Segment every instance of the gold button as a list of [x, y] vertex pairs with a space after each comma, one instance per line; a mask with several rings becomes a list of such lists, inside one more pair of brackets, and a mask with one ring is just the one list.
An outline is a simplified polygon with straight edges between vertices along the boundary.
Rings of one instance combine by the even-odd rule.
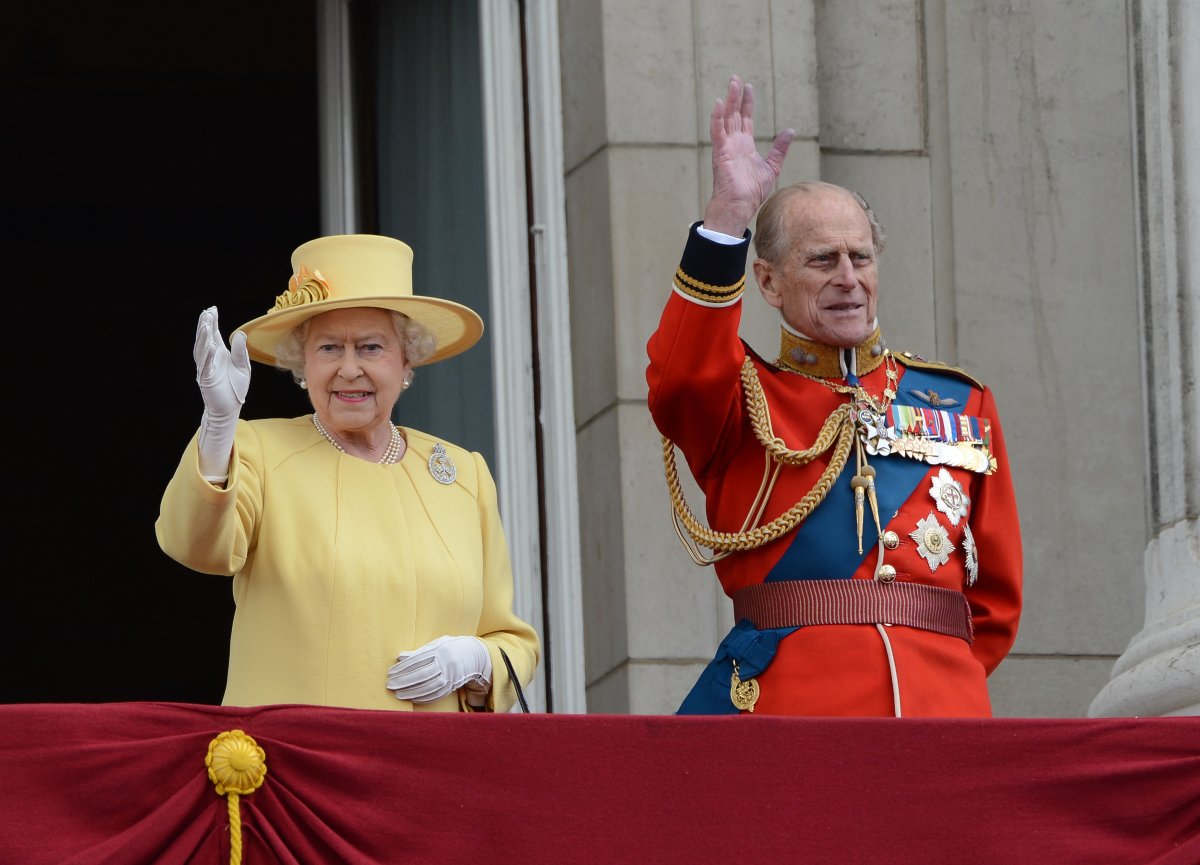
[[884, 532], [883, 537], [883, 543], [886, 548], [890, 550], [894, 550], [898, 548], [899, 544], [899, 537], [896, 532], [889, 530]]
[[892, 565], [884, 564], [877, 571], [875, 576], [878, 581], [884, 583], [889, 583], [895, 580], [896, 576], [896, 570]]

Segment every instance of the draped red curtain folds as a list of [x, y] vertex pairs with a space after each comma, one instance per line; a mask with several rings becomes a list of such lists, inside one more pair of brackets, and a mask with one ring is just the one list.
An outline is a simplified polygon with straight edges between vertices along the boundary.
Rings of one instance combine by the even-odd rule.
[[219, 734], [240, 729], [265, 752], [266, 776], [260, 788], [239, 799], [243, 865], [419, 863], [705, 863], [709, 862], [902, 863], [1105, 863], [1109, 865], [1196, 865], [1200, 860], [1200, 718], [1112, 719], [841, 719], [510, 714], [435, 715], [285, 705], [250, 709], [165, 703], [0, 705], [0, 862], [24, 865], [144, 865], [148, 863], [222, 865], [230, 861], [230, 814], [205, 769], [209, 745]]

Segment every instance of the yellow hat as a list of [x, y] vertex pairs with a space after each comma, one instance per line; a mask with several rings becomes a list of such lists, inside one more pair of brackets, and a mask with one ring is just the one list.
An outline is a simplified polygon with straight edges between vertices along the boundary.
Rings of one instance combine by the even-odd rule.
[[459, 354], [476, 344], [485, 328], [479, 314], [462, 304], [438, 298], [412, 294], [412, 249], [406, 244], [390, 237], [358, 234], [322, 237], [303, 243], [290, 257], [293, 271], [287, 290], [277, 297], [274, 308], [237, 329], [246, 333], [249, 355], [253, 360], [274, 365], [274, 349], [284, 335], [310, 317], [331, 310], [358, 307], [374, 307], [400, 312], [428, 327], [437, 340], [436, 351], [421, 364], [426, 365]]

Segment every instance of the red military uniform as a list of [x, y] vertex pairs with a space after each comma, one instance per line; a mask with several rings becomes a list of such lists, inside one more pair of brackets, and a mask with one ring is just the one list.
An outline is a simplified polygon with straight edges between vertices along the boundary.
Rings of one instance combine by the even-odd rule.
[[[1015, 498], [1000, 422], [991, 391], [958, 370], [886, 351], [878, 334], [851, 351], [819, 345], [783, 328], [781, 357], [772, 363], [756, 355], [738, 336], [748, 238], [730, 247], [705, 239], [693, 227], [671, 295], [648, 347], [649, 409], [662, 435], [678, 448], [704, 494], [707, 528], [719, 542], [697, 544], [727, 551], [713, 566], [739, 620], [680, 712], [738, 711], [728, 689], [740, 678], [758, 684], [752, 711], [765, 714], [872, 716], [988, 716], [992, 713], [985, 679], [1009, 652], [1016, 635], [1022, 596], [1022, 550]], [[850, 610], [848, 623], [826, 613], [810, 594], [796, 601], [786, 589], [867, 592], [831, 606]], [[816, 453], [821, 430], [845, 433], [840, 442]], [[914, 618], [906, 618], [908, 592], [921, 593]], [[856, 517], [854, 482], [865, 489]], [[768, 582], [770, 605], [754, 604]], [[760, 513], [754, 505], [761, 490], [767, 499]], [[887, 612], [870, 613], [878, 600]]]

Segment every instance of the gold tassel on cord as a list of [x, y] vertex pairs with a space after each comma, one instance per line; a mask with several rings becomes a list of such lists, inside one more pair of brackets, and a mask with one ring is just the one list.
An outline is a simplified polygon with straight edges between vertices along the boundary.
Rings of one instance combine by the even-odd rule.
[[877, 530], [877, 536], [882, 537], [883, 530], [879, 512], [875, 481], [876, 471], [874, 467], [869, 465], [864, 465], [860, 473], [867, 479], [867, 495], [870, 506]]
[[858, 546], [858, 554], [863, 554], [864, 498], [869, 504], [876, 527], [877, 538], [882, 536], [883, 531], [880, 517], [875, 483], [876, 469], [867, 463], [862, 440], [855, 440], [857, 472], [851, 479], [854, 498]]
[[861, 556], [863, 552], [862, 542], [864, 515], [864, 491], [868, 483], [867, 479], [861, 474], [856, 474], [851, 480], [851, 485], [854, 491], [854, 499], [857, 531], [858, 547], [858, 552]]
[[210, 744], [205, 760], [209, 776], [218, 795], [227, 796], [230, 827], [230, 865], [240, 865], [242, 858], [241, 822], [238, 797], [251, 794], [263, 783], [267, 770], [264, 750], [258, 746], [254, 739], [237, 729], [219, 734]]

